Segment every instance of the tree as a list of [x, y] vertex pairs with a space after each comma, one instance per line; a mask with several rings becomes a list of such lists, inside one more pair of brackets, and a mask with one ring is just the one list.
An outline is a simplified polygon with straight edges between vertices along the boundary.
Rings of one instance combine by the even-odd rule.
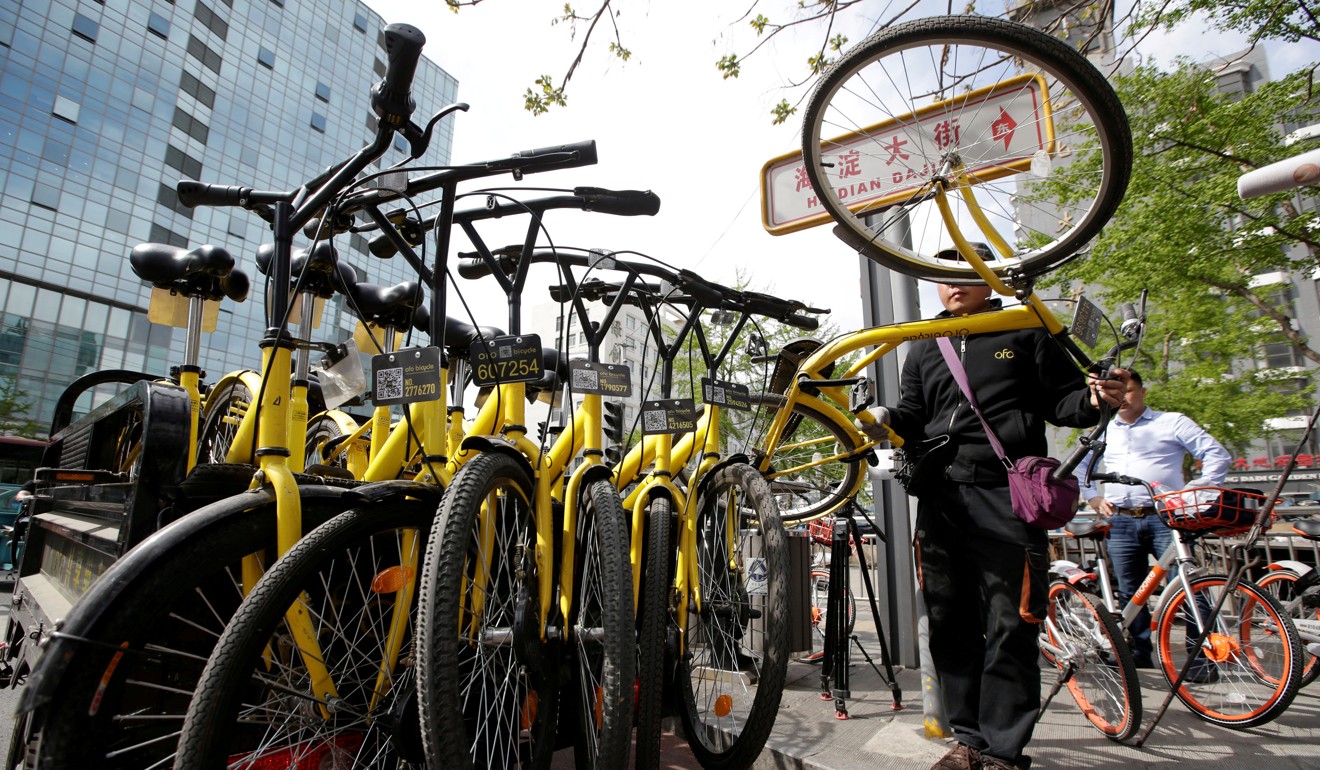
[[[1169, 73], [1145, 65], [1114, 82], [1132, 125], [1136, 160], [1124, 204], [1094, 245], [1090, 258], [1069, 264], [1054, 281], [1072, 280], [1099, 287], [1110, 302], [1130, 301], [1147, 286], [1152, 292], [1148, 338], [1136, 363], [1152, 389], [1151, 403], [1188, 413], [1225, 443], [1240, 448], [1259, 438], [1264, 420], [1309, 404], [1310, 380], [1293, 369], [1266, 367], [1244, 370], [1243, 362], [1262, 359], [1267, 346], [1320, 365], [1320, 353], [1299, 331], [1283, 277], [1298, 270], [1320, 275], [1317, 213], [1299, 207], [1293, 194], [1280, 194], [1245, 202], [1237, 198], [1236, 181], [1241, 173], [1293, 155], [1298, 149], [1283, 145], [1283, 124], [1316, 121], [1320, 108], [1309, 87], [1309, 73], [1299, 72], [1237, 99], [1218, 93], [1216, 74], [1184, 60]], [[1052, 182], [1065, 200], [1068, 174], [1086, 171], [1080, 164]]]
[[0, 434], [28, 438], [39, 438], [43, 430], [41, 426], [28, 418], [33, 405], [25, 391], [19, 389], [15, 377], [0, 378]]

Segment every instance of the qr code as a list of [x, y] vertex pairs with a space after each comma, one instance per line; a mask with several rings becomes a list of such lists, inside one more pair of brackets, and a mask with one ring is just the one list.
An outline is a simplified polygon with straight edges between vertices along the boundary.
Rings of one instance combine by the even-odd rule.
[[645, 431], [662, 431], [666, 430], [668, 424], [666, 411], [662, 410], [643, 411], [643, 426]]
[[377, 371], [376, 391], [375, 396], [376, 400], [401, 398], [403, 394], [403, 369], [401, 368], [384, 369]]
[[585, 369], [573, 369], [571, 372], [571, 381], [573, 389], [582, 390], [597, 390], [600, 388], [599, 373], [593, 370]]
[[498, 347], [497, 354], [499, 358], [503, 359], [512, 358], [512, 347], [509, 345], [503, 345]]
[[718, 404], [722, 404], [726, 402], [725, 388], [718, 386], [712, 386], [712, 402]]

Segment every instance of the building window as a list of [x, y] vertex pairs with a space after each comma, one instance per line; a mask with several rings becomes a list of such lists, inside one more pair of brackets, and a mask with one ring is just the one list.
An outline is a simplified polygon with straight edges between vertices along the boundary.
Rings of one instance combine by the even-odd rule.
[[373, 135], [377, 132], [378, 126], [378, 119], [373, 114], [368, 114], [366, 118], [366, 126], [369, 132]]
[[46, 184], [39, 183], [34, 186], [31, 202], [39, 206], [55, 211], [59, 211], [60, 193], [59, 188]]
[[330, 87], [324, 83], [318, 82], [315, 88], [315, 95], [317, 99], [328, 103], [330, 100]]
[[402, 135], [395, 134], [394, 146], [395, 150], [406, 153], [411, 151], [409, 145]]
[[310, 124], [312, 128], [322, 133], [326, 132], [326, 117], [314, 111], [311, 116]]
[[152, 223], [149, 238], [151, 242], [158, 243], [164, 243], [178, 247], [187, 247], [188, 241], [187, 237], [174, 232], [167, 228], [156, 223]]
[[52, 114], [57, 117], [72, 123], [77, 124], [80, 110], [80, 104], [65, 97], [56, 95], [52, 110]]
[[260, 46], [257, 59], [262, 66], [272, 69], [275, 62], [275, 56], [273, 51]]
[[192, 116], [180, 107], [176, 106], [172, 124], [205, 145], [209, 137], [209, 128], [206, 124]]
[[223, 41], [227, 38], [228, 28], [228, 24], [200, 1], [196, 5], [194, 16]]
[[[358, 234], [352, 234], [350, 237], [350, 247], [359, 253], [366, 254], [370, 253], [368, 240], [364, 237]], [[366, 280], [360, 275], [358, 280]]]
[[158, 190], [158, 203], [191, 221], [193, 214], [192, 209], [185, 206], [179, 200], [176, 190], [171, 186], [161, 183]]
[[202, 163], [198, 160], [172, 145], [168, 145], [165, 160], [167, 165], [179, 171], [187, 177], [193, 179], [199, 179], [203, 168]]
[[209, 108], [213, 108], [216, 95], [215, 91], [204, 84], [197, 78], [188, 72], [183, 72], [180, 84], [180, 90], [192, 96], [200, 103]]
[[387, 68], [384, 62], [379, 59], [374, 59], [373, 70], [377, 76], [384, 77], [387, 71]]
[[363, 33], [367, 32], [367, 20], [365, 15], [361, 13], [355, 14], [353, 25], [356, 30]]
[[155, 12], [151, 12], [149, 17], [148, 26], [149, 31], [164, 39], [168, 39], [170, 28], [169, 21], [159, 14]]
[[220, 74], [221, 62], [221, 56], [216, 52], [211, 49], [204, 43], [193, 35], [190, 35], [187, 50], [189, 54], [198, 60], [205, 66], [217, 74]]
[[99, 32], [99, 27], [98, 23], [87, 17], [79, 13], [75, 13], [72, 29], [74, 34], [90, 42], [95, 43]]

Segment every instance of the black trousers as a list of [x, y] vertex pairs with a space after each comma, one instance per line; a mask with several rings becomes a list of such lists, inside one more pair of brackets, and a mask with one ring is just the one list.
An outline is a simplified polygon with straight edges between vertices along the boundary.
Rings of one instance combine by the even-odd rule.
[[1048, 588], [1047, 532], [1023, 523], [1013, 515], [1008, 485], [989, 487], [947, 481], [941, 488], [919, 500], [915, 545], [918, 559], [918, 576], [928, 612], [931, 656], [935, 664], [944, 708], [955, 739], [991, 756], [1026, 767], [1030, 761], [1022, 752], [1031, 737], [1041, 700], [1037, 642], [1038, 626], [1045, 614]]

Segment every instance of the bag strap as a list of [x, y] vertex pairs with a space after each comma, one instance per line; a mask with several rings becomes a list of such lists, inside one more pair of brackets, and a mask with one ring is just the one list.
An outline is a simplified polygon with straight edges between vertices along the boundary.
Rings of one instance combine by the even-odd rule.
[[1011, 469], [1011, 464], [1008, 459], [1001, 443], [981, 411], [971, 388], [964, 368], [951, 343], [947, 337], [938, 337], [937, 343], [950, 371], [981, 423], [992, 447], [1005, 466]]

